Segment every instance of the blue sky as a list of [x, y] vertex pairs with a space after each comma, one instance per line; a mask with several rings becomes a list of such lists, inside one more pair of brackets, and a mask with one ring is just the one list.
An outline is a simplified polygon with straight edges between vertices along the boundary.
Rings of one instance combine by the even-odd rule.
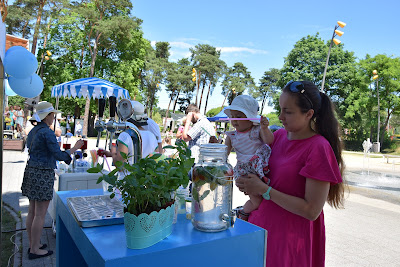
[[[165, 41], [170, 43], [171, 60], [176, 61], [181, 58], [190, 56], [189, 48], [199, 44], [208, 44], [221, 49], [221, 57], [230, 68], [235, 62], [242, 62], [248, 69], [257, 83], [265, 71], [271, 68], [281, 68], [287, 55], [300, 38], [318, 33], [323, 40], [330, 40], [335, 25], [338, 20], [347, 23], [342, 37], [338, 37], [346, 50], [354, 52], [357, 58], [363, 59], [367, 53], [372, 56], [383, 54], [396, 57], [400, 57], [400, 21], [399, 17], [400, 1], [396, 0], [373, 1], [369, 0], [329, 1], [314, 0], [310, 1], [288, 0], [284, 1], [254, 0], [243, 1], [233, 0], [171, 1], [161, 0], [132, 0], [133, 6], [133, 15], [143, 20], [142, 28], [144, 32], [144, 37], [152, 42], [159, 41]], [[221, 88], [217, 86], [208, 105], [208, 110], [222, 105], [224, 97], [221, 93]], [[160, 108], [166, 108], [169, 100], [165, 91], [158, 93]], [[271, 108], [266, 106], [264, 113], [270, 112]]]

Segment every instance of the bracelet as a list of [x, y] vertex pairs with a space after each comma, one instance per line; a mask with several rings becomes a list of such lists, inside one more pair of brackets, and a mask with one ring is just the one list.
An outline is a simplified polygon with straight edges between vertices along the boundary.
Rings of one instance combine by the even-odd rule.
[[270, 194], [270, 192], [272, 188], [270, 185], [267, 190], [263, 195], [262, 193], [262, 197], [266, 200], [270, 200], [271, 199]]
[[[243, 207], [244, 206], [240, 206], [234, 209], [236, 211], [237, 217], [241, 218], [239, 217], [243, 216], [247, 217], [251, 214], [249, 213], [244, 212]], [[242, 216], [239, 216], [240, 215]]]

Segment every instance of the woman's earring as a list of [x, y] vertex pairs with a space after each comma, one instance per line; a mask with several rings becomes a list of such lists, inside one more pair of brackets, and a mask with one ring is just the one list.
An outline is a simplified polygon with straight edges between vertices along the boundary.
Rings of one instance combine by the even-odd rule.
[[315, 117], [311, 119], [311, 127], [313, 131], [316, 131], [316, 117]]

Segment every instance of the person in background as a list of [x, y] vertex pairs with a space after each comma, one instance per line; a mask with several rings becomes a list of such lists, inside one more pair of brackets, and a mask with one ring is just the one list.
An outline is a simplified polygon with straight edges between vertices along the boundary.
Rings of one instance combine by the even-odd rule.
[[71, 133], [71, 129], [67, 129], [66, 132], [65, 136], [68, 138], [70, 138], [74, 135]]
[[44, 101], [36, 105], [36, 112], [30, 120], [37, 124], [29, 133], [27, 140], [27, 145], [29, 156], [25, 170], [21, 188], [23, 196], [26, 196], [29, 200], [29, 204], [28, 215], [26, 219], [26, 229], [29, 240], [29, 245], [28, 254], [30, 260], [36, 259], [52, 255], [53, 251], [44, 249], [48, 246], [40, 242], [44, 222], [49, 203], [53, 196], [54, 179], [55, 177], [54, 169], [56, 168], [56, 160], [65, 161], [68, 165], [71, 161], [71, 155], [84, 144], [82, 140], [77, 141], [74, 147], [69, 150], [61, 151], [53, 131], [48, 127], [54, 122], [54, 113], [60, 113], [60, 111], [54, 109], [51, 103]]
[[325, 265], [325, 226], [323, 209], [325, 202], [336, 208], [343, 207], [344, 197], [344, 189], [343, 178], [344, 162], [341, 154], [342, 148], [339, 135], [340, 131], [338, 121], [335, 116], [333, 104], [327, 95], [319, 90], [311, 81], [291, 81], [283, 89], [279, 99], [280, 112], [279, 119], [285, 128], [274, 132], [274, 140], [271, 146], [272, 151], [269, 161], [270, 171], [268, 175], [270, 179], [270, 185], [265, 184], [256, 174], [249, 174], [236, 180], [236, 184], [241, 192], [251, 195], [258, 195], [264, 197], [258, 209], [251, 212], [248, 221], [268, 231], [268, 240], [266, 266], [312, 266], [319, 267]]
[[148, 131], [149, 131], [154, 134], [157, 140], [158, 145], [157, 150], [158, 153], [163, 154], [162, 141], [160, 129], [159, 125], [153, 120], [150, 118], [148, 118], [147, 121], [147, 125], [143, 125], [143, 128]]
[[4, 119], [5, 126], [5, 130], [11, 130], [11, 120], [12, 122], [10, 115], [10, 114], [11, 113], [7, 112]]
[[[141, 136], [142, 142], [142, 158], [144, 158], [155, 151], [158, 146], [157, 140], [154, 134], [149, 131], [144, 130], [143, 126], [147, 124], [147, 116], [144, 112], [144, 106], [140, 102], [136, 101], [131, 101], [134, 111], [131, 117], [126, 121], [133, 123], [139, 130]], [[111, 151], [102, 150], [98, 149], [98, 155], [103, 156], [112, 157], [114, 163], [117, 161], [125, 161], [120, 153], [125, 153], [128, 157], [128, 163], [133, 165], [134, 161], [134, 147], [131, 135], [125, 131], [121, 132], [116, 141], [116, 146], [112, 146]]]
[[178, 127], [176, 135], [176, 139], [182, 139], [182, 134], [184, 129], [185, 121], [186, 121], [184, 118], [183, 123], [183, 125], [178, 125]]
[[[167, 157], [171, 157], [175, 154], [177, 150], [172, 148], [165, 148], [163, 154]], [[163, 146], [167, 146], [171, 145], [171, 138], [169, 137], [165, 137], [163, 141]]]
[[[9, 115], [9, 108], [7, 105], [4, 109], [3, 118], [6, 118], [7, 116], [8, 113]], [[5, 121], [2, 122], [4, 123], [3, 127], [4, 131], [6, 129], [6, 125]], [[11, 120], [10, 122], [10, 129], [11, 127]]]
[[82, 133], [82, 125], [81, 125], [79, 120], [76, 121], [75, 130], [75, 136], [80, 137], [81, 137]]
[[16, 111], [15, 107], [16, 109], [16, 106], [12, 106], [12, 104], [9, 109], [10, 116], [11, 120], [11, 129], [13, 133], [14, 136], [14, 131], [16, 128], [16, 115], [15, 117], [14, 112]]
[[62, 143], [62, 137], [61, 139], [62, 130], [60, 128], [56, 128], [56, 130], [54, 132], [56, 136], [56, 139], [60, 147], [61, 147]]
[[20, 138], [22, 138], [23, 127], [24, 113], [20, 106], [16, 106], [16, 110], [14, 111], [14, 115], [16, 118], [15, 123], [16, 129]]
[[[182, 135], [182, 139], [186, 142], [190, 142], [188, 146], [192, 153], [192, 158], [195, 158], [195, 163], [197, 163], [199, 154], [200, 145], [209, 143], [210, 137], [215, 136], [215, 132], [214, 128], [209, 120], [204, 116], [200, 112], [199, 108], [195, 104], [190, 104], [186, 110], [186, 120], [184, 128]], [[190, 129], [190, 123], [193, 123], [193, 127]]]
[[7, 105], [4, 109], [4, 116], [5, 116], [10, 113], [9, 108]]
[[70, 121], [70, 115], [67, 115], [66, 120], [66, 132], [68, 132], [68, 130], [71, 130]]

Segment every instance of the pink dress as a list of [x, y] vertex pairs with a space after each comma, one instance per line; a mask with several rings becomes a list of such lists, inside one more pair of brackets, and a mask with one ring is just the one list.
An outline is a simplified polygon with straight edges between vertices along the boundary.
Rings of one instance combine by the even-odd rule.
[[[311, 221], [287, 211], [271, 201], [263, 200], [258, 209], [252, 212], [248, 221], [263, 228], [268, 231], [266, 266], [313, 266], [317, 267], [324, 266], [325, 258], [325, 235], [324, 216], [323, 211], [315, 221]], [[342, 182], [340, 171], [332, 149], [329, 143], [324, 137], [317, 135], [301, 140], [287, 140], [287, 130], [283, 129], [274, 132], [274, 141], [271, 146], [272, 152], [269, 161], [270, 171], [268, 175], [271, 181], [271, 186], [278, 191], [304, 199], [306, 177], [313, 179], [330, 182], [334, 184]]]

